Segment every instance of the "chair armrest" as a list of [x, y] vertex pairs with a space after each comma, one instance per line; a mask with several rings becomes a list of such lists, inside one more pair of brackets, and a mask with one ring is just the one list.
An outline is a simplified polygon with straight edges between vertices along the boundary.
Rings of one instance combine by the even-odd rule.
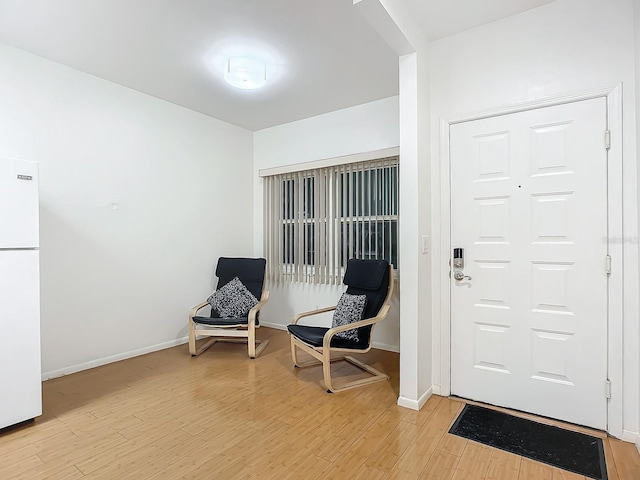
[[198, 311], [208, 305], [208, 302], [206, 301], [203, 302], [195, 306], [190, 309], [189, 318], [191, 319], [196, 315]]
[[328, 330], [325, 334], [323, 340], [323, 348], [329, 348], [330, 346], [331, 340], [334, 335], [341, 332], [374, 324], [384, 319], [387, 315], [390, 309], [390, 305], [384, 305], [376, 316], [365, 319], [345, 325], [334, 327]]
[[335, 310], [338, 306], [329, 306], [331, 307], [326, 307], [314, 310], [301, 313], [295, 316], [292, 322], [292, 324], [297, 324], [298, 321], [302, 318], [319, 314], [324, 313]]
[[269, 291], [264, 290], [262, 294], [260, 301], [249, 311], [248, 316], [248, 322], [249, 326], [255, 325], [255, 318], [259, 310], [266, 304], [268, 300], [270, 295]]

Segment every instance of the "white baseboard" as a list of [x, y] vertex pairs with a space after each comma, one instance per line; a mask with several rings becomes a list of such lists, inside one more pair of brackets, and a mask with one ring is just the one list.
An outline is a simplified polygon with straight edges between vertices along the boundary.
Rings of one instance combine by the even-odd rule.
[[418, 400], [415, 400], [400, 396], [397, 403], [400, 406], [414, 410], [419, 411], [422, 407], [433, 394], [431, 386]]
[[[399, 346], [386, 344], [374, 341], [372, 347], [383, 350], [392, 352], [399, 353]], [[262, 326], [279, 330], [287, 330], [286, 325], [279, 324], [268, 322], [262, 322], [261, 320], [260, 325]]]
[[71, 374], [111, 363], [157, 351], [183, 344], [188, 342], [188, 337], [184, 337], [178, 339], [122, 353], [78, 364], [52, 371], [42, 373], [42, 381], [47, 380], [65, 375]]
[[286, 325], [279, 324], [275, 323], [267, 322], [260, 321], [260, 326], [263, 326], [269, 328], [286, 331], [287, 330]]
[[432, 388], [432, 393], [435, 395], [441, 395], [441, 386], [439, 385], [432, 385], [431, 390]]
[[638, 448], [640, 451], [640, 435], [638, 432], [634, 432], [627, 430], [623, 430], [623, 434], [621, 440], [626, 441], [624, 442], [634, 443]]
[[373, 341], [373, 347], [378, 349], [392, 352], [399, 353], [399, 346], [385, 344], [378, 342]]

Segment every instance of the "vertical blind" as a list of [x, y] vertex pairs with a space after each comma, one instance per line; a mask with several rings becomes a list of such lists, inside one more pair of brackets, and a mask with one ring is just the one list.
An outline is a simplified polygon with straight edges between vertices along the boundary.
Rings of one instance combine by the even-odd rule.
[[273, 282], [295, 281], [322, 284], [340, 284], [348, 258], [385, 258], [397, 267], [398, 245], [398, 156], [381, 159], [274, 175], [264, 177], [264, 250], [267, 261], [268, 277]]

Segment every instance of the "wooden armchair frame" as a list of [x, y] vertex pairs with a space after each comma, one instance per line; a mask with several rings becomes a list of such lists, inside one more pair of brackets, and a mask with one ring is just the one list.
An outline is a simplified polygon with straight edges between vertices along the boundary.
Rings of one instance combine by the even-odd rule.
[[[217, 342], [243, 343], [248, 342], [248, 354], [251, 359], [254, 359], [265, 349], [269, 342], [268, 340], [256, 340], [255, 330], [261, 326], [256, 323], [256, 318], [259, 311], [267, 302], [269, 298], [269, 291], [263, 289], [260, 301], [248, 312], [248, 323], [242, 323], [220, 326], [221, 325], [212, 326], [196, 323], [193, 319], [201, 309], [209, 305], [206, 301], [195, 306], [190, 309], [188, 324], [189, 328], [189, 351], [192, 356], [199, 355]], [[213, 337], [198, 347], [196, 345], [196, 340], [198, 335]]]
[[[346, 325], [329, 329], [323, 336], [323, 347], [316, 347], [305, 342], [291, 334], [291, 354], [295, 368], [302, 368], [322, 364], [323, 368], [324, 383], [329, 393], [339, 392], [350, 389], [388, 380], [389, 376], [374, 368], [344, 353], [367, 353], [371, 349], [373, 341], [373, 329], [377, 323], [385, 319], [390, 309], [390, 302], [394, 287], [394, 273], [393, 266], [389, 265], [389, 287], [383, 304], [376, 316]], [[356, 349], [331, 347], [331, 340], [337, 333], [355, 328], [362, 327], [372, 325], [369, 343], [367, 349]], [[344, 360], [371, 374], [373, 377], [351, 381], [337, 387], [333, 385], [331, 373], [331, 363]], [[336, 310], [336, 306], [332, 306], [297, 314], [292, 323], [297, 324], [300, 319]], [[315, 359], [303, 362], [298, 361], [297, 347]], [[338, 356], [332, 356], [332, 353], [338, 353]]]

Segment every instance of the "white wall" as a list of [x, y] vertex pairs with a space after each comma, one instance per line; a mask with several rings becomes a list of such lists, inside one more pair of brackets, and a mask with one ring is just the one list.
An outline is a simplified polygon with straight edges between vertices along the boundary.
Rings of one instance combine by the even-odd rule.
[[[637, 179], [635, 137], [634, 34], [632, 0], [560, 0], [538, 9], [435, 42], [431, 46], [431, 84], [433, 157], [432, 172], [436, 179], [440, 177], [440, 120], [454, 118], [463, 114], [512, 105], [562, 94], [582, 91], [611, 84], [623, 83], [624, 123], [623, 167], [625, 172], [623, 190], [625, 237], [630, 240], [624, 244], [625, 272], [623, 417], [625, 438], [632, 439], [639, 429], [639, 343], [638, 312]], [[440, 365], [440, 336], [439, 323], [434, 321], [434, 383], [436, 387], [442, 380]], [[434, 191], [434, 217], [439, 217], [441, 207], [447, 200]], [[434, 283], [445, 280], [446, 271], [434, 272]], [[434, 221], [433, 237], [438, 240], [441, 233]]]
[[[255, 132], [254, 139], [254, 253], [261, 256], [263, 249], [263, 214], [262, 203], [263, 195], [262, 180], [258, 177], [260, 169], [275, 167], [395, 147], [399, 145], [398, 108], [398, 96], [377, 101]], [[293, 283], [280, 286], [269, 285], [271, 297], [261, 314], [261, 323], [281, 329], [290, 324], [294, 314], [324, 306], [334, 305], [345, 287], [309, 285], [302, 283]], [[374, 342], [376, 346], [397, 351], [399, 347], [399, 326], [398, 289], [394, 295], [391, 312], [385, 321], [377, 325], [374, 331]], [[330, 325], [331, 317], [327, 315], [316, 323], [320, 325]]]
[[212, 272], [218, 255], [252, 255], [252, 132], [251, 132], [6, 46], [0, 46], [0, 156], [32, 160], [40, 162], [41, 224], [41, 275], [43, 372], [48, 376], [65, 373], [180, 341], [186, 336], [186, 320], [188, 307], [204, 299], [212, 287]]

